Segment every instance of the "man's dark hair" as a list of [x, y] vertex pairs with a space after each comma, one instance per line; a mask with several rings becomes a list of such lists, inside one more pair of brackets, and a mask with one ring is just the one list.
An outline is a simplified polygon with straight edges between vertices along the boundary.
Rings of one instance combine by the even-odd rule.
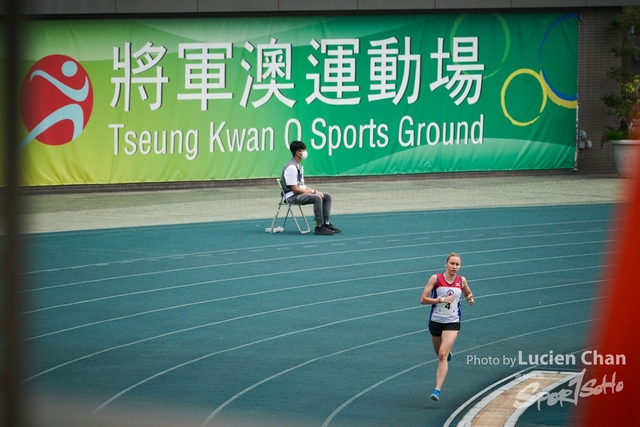
[[304, 150], [306, 149], [306, 145], [303, 142], [299, 141], [293, 141], [290, 145], [289, 147], [291, 152], [294, 157], [295, 155], [295, 153], [300, 150]]

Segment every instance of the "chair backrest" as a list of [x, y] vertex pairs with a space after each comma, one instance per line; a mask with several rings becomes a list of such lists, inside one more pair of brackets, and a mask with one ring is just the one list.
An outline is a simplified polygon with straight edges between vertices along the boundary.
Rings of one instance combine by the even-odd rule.
[[277, 182], [280, 189], [280, 195], [283, 200], [285, 200], [285, 194], [284, 189], [282, 185], [281, 178], [276, 178]]

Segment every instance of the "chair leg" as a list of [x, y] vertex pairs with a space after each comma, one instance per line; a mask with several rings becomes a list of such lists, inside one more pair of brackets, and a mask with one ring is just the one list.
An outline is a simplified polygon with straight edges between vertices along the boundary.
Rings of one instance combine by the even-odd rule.
[[300, 211], [303, 220], [306, 226], [306, 229], [302, 229], [294, 213], [293, 209], [293, 205], [286, 203], [287, 207], [287, 211], [282, 226], [276, 228], [276, 223], [279, 216], [280, 210], [285, 203], [281, 202], [278, 206], [278, 208], [274, 217], [271, 224], [271, 227], [266, 229], [266, 231], [272, 234], [279, 231], [283, 231], [290, 214], [298, 230], [302, 234], [308, 234], [311, 230], [310, 226], [302, 209], [301, 205], [297, 205]]
[[301, 215], [306, 225], [306, 229], [302, 230], [292, 211], [292, 217], [298, 229], [301, 234], [306, 234], [310, 232], [311, 231], [310, 226], [302, 210], [302, 209], [301, 205], [298, 205], [300, 212]]
[[[277, 231], [276, 232], [277, 227], [275, 227], [275, 225], [279, 216], [280, 210], [280, 209], [282, 206], [281, 202], [278, 206], [278, 208], [274, 217], [272, 221], [271, 227], [266, 230], [267, 231], [272, 234], [276, 233]], [[282, 231], [284, 228], [284, 224], [283, 222]], [[286, 218], [285, 221], [286, 223]]]
[[285, 224], [286, 226], [287, 218], [288, 220], [290, 213], [292, 217], [294, 217], [294, 221], [295, 221], [295, 217], [293, 216], [293, 212], [291, 210], [291, 205], [287, 204], [287, 213], [286, 213], [284, 221], [282, 227], [284, 228]]

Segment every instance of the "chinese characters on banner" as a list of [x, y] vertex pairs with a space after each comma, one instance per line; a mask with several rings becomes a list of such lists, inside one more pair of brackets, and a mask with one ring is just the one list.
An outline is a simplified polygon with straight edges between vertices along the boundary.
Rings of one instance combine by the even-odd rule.
[[[291, 108], [299, 101], [286, 94], [297, 85], [292, 76], [292, 44], [278, 43], [274, 37], [270, 43], [254, 45], [247, 41], [243, 48], [256, 59], [253, 65], [245, 59], [241, 59], [241, 67], [247, 75], [243, 94], [237, 94], [227, 88], [226, 75], [240, 71], [229, 66], [229, 60], [233, 58], [233, 43], [187, 43], [178, 45], [179, 58], [184, 60], [184, 82], [176, 81], [165, 75], [161, 63], [168, 48], [148, 42], [132, 53], [131, 43], [126, 42], [124, 48], [113, 47], [113, 70], [124, 75], [110, 78], [115, 90], [111, 107], [121, 104], [125, 111], [130, 111], [131, 87], [135, 87], [142, 101], [147, 101], [151, 110], [162, 108], [163, 85], [178, 84], [183, 92], [178, 94], [177, 99], [183, 101], [199, 101], [201, 110], [208, 111], [210, 100], [233, 100], [243, 107], [250, 105], [257, 109], [274, 99]], [[415, 103], [420, 96], [422, 55], [411, 51], [411, 37], [406, 37], [401, 41], [392, 37], [387, 39], [371, 41], [366, 51], [367, 59], [357, 58], [361, 48], [359, 39], [333, 39], [311, 40], [310, 44], [317, 53], [309, 56], [308, 60], [317, 72], [306, 74], [306, 79], [313, 82], [313, 91], [302, 100], [308, 104], [316, 102], [332, 105], [356, 105], [390, 98], [396, 106], [404, 97], [409, 105]], [[482, 93], [482, 71], [486, 68], [478, 59], [478, 37], [454, 37], [452, 53], [445, 51], [445, 39], [437, 38], [437, 50], [429, 55], [429, 59], [437, 61], [437, 75], [429, 86], [431, 92], [444, 85], [456, 105], [477, 103]], [[368, 81], [360, 83], [356, 77], [358, 66], [361, 60], [367, 60], [370, 72]], [[363, 99], [361, 88], [368, 84], [367, 96]], [[445, 67], [444, 62], [449, 59], [454, 63]]]

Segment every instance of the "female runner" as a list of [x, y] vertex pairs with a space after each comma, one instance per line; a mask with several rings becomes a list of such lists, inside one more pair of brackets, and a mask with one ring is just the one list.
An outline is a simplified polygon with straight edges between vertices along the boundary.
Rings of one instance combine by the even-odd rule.
[[460, 330], [461, 313], [460, 308], [460, 298], [463, 294], [470, 305], [474, 304], [473, 296], [465, 278], [457, 275], [461, 265], [461, 257], [455, 253], [451, 253], [447, 258], [445, 264], [446, 269], [444, 273], [432, 275], [426, 285], [421, 298], [421, 304], [432, 304], [430, 313], [429, 328], [432, 338], [433, 347], [438, 357], [438, 364], [435, 387], [430, 397], [433, 401], [438, 401], [440, 397], [440, 391], [448, 371], [448, 362], [451, 358], [451, 350]]

